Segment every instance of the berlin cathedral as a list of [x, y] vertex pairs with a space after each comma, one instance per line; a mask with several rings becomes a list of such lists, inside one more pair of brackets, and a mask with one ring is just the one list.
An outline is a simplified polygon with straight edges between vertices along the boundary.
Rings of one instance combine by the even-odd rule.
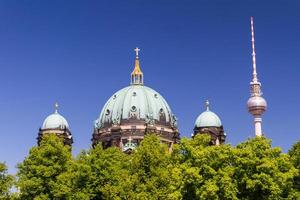
[[[99, 116], [94, 122], [94, 129], [92, 135], [92, 147], [100, 143], [106, 148], [112, 146], [116, 146], [125, 152], [129, 152], [135, 149], [143, 139], [146, 134], [154, 134], [158, 135], [162, 143], [164, 143], [171, 149], [172, 145], [180, 141], [180, 134], [177, 127], [177, 119], [164, 97], [152, 88], [144, 85], [144, 79], [140, 64], [139, 55], [140, 48], [135, 49], [136, 55], [133, 72], [132, 70], [130, 85], [121, 89], [113, 94], [104, 105]], [[226, 138], [220, 118], [213, 112], [209, 108], [209, 103], [207, 100], [206, 105], [206, 109], [196, 120], [193, 135], [201, 133], [210, 134], [212, 138], [211, 144], [220, 144], [224, 143]], [[38, 145], [44, 134], [54, 133], [63, 138], [66, 145], [72, 145], [73, 141], [71, 130], [67, 121], [58, 111], [58, 105], [56, 102], [54, 113], [48, 116], [44, 121], [38, 133]]]
[[[107, 101], [103, 107], [99, 116], [94, 122], [94, 129], [92, 133], [91, 143], [93, 147], [98, 144], [102, 144], [104, 148], [115, 146], [119, 147], [124, 152], [129, 153], [135, 149], [147, 134], [155, 134], [160, 138], [161, 142], [166, 144], [171, 151], [173, 144], [180, 143], [180, 134], [178, 128], [178, 121], [164, 97], [152, 88], [144, 85], [144, 77], [141, 69], [139, 55], [140, 48], [135, 48], [136, 57], [134, 63], [134, 68], [131, 74], [130, 85], [121, 89], [113, 94]], [[247, 103], [248, 111], [254, 116], [255, 135], [259, 137], [262, 135], [261, 129], [262, 115], [267, 106], [266, 102], [262, 96], [261, 89], [261, 83], [258, 81], [256, 69], [256, 62], [254, 42], [254, 37], [253, 18], [251, 18], [252, 50], [253, 74], [253, 79], [250, 83], [250, 97]], [[220, 145], [225, 143], [226, 135], [221, 120], [217, 114], [211, 111], [209, 101], [205, 101], [205, 109], [195, 120], [192, 137], [198, 134], [209, 134], [211, 137], [211, 145]], [[37, 140], [39, 145], [43, 135], [48, 134], [55, 134], [63, 139], [64, 143], [71, 146], [73, 142], [72, 134], [68, 122], [58, 111], [58, 105], [56, 102], [54, 113], [48, 116], [40, 127]]]

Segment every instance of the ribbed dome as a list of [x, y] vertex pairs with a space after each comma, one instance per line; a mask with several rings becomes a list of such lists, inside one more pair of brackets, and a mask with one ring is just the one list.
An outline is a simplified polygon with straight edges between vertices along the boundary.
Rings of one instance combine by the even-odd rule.
[[50, 115], [45, 119], [41, 128], [42, 129], [60, 129], [69, 128], [69, 125], [66, 119], [58, 113], [57, 112], [55, 113]]
[[213, 112], [208, 110], [200, 114], [196, 120], [195, 125], [197, 127], [221, 127], [222, 125], [220, 118]]
[[139, 120], [145, 120], [146, 123], [150, 123], [154, 121], [157, 121], [165, 123], [175, 127], [177, 126], [176, 118], [172, 113], [170, 108], [166, 101], [159, 93], [152, 89], [146, 86], [142, 85], [131, 85], [122, 89], [117, 92], [108, 100], [103, 108], [99, 117], [95, 122], [95, 128], [101, 128], [107, 125], [116, 124], [120, 124], [122, 120], [133, 118]]

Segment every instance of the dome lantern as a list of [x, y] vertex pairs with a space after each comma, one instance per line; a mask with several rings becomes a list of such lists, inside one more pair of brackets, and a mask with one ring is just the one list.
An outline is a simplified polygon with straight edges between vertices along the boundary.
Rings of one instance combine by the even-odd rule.
[[131, 74], [131, 84], [134, 85], [143, 85], [143, 72], [141, 70], [139, 60], [139, 55], [138, 57], [140, 49], [137, 46], [134, 50], [136, 53], [135, 64], [133, 72]]

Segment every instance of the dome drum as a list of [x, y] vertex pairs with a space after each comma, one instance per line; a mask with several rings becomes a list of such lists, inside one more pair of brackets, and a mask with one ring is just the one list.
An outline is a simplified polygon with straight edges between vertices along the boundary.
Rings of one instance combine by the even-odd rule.
[[117, 146], [122, 149], [126, 145], [129, 138], [131, 138], [134, 144], [138, 145], [143, 139], [145, 135], [150, 134], [155, 134], [159, 136], [162, 142], [168, 144], [169, 147], [171, 147], [173, 143], [177, 143], [179, 140], [179, 134], [177, 130], [166, 126], [146, 125], [139, 121], [140, 125], [136, 124], [135, 125], [131, 124], [126, 124], [115, 127], [108, 128], [96, 129], [94, 131], [92, 142], [93, 146], [94, 146], [101, 142], [104, 148], [112, 146]]
[[211, 140], [210, 144], [213, 145], [221, 144], [225, 143], [226, 137], [226, 135], [224, 131], [223, 126], [219, 127], [196, 127], [194, 128], [194, 132], [193, 137], [198, 134], [207, 134], [211, 136]]
[[150, 121], [151, 120], [140, 118], [139, 120], [136, 115], [135, 117], [131, 117], [130, 119], [122, 119], [117, 122], [119, 123], [114, 123], [109, 121], [99, 124], [99, 126], [96, 125], [95, 128], [103, 130], [108, 129], [115, 126], [125, 125], [129, 126], [133, 125], [142, 126], [147, 126], [149, 123], [150, 125], [152, 124], [156, 126], [160, 126], [165, 127], [167, 128], [172, 127], [176, 130], [176, 126], [172, 123], [170, 122], [166, 122], [165, 118], [160, 118], [160, 120], [153, 119]]
[[71, 146], [73, 143], [73, 138], [71, 133], [69, 129], [68, 128], [64, 128], [62, 129], [39, 129], [38, 138], [37, 137], [38, 142], [38, 146], [39, 145], [41, 141], [43, 136], [49, 134], [56, 134], [58, 137], [63, 138], [64, 144], [67, 145]]

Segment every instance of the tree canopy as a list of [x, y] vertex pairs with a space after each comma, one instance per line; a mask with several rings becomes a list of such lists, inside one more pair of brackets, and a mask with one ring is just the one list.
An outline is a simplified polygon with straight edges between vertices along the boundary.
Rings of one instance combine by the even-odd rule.
[[237, 157], [236, 160], [236, 175], [235, 180], [238, 180], [238, 189], [239, 193], [238, 197], [241, 199], [285, 199], [291, 196], [294, 175], [297, 175], [297, 171], [290, 161], [290, 157], [286, 154], [282, 153], [280, 148], [272, 148], [270, 140], [263, 137], [261, 138], [254, 138], [237, 145], [236, 152]]
[[56, 192], [59, 191], [61, 186], [58, 181], [58, 177], [67, 170], [71, 162], [72, 158], [70, 148], [69, 146], [65, 146], [60, 138], [53, 134], [49, 134], [44, 136], [39, 146], [34, 147], [30, 150], [29, 154], [22, 163], [17, 166], [19, 170], [17, 174], [18, 178], [17, 186], [20, 190], [19, 198], [29, 200], [34, 199], [38, 200], [51, 199], [60, 199], [60, 193]]
[[1, 200], [10, 199], [10, 190], [13, 184], [14, 179], [13, 176], [8, 174], [7, 172], [7, 168], [5, 164], [6, 163], [0, 163], [0, 198]]
[[299, 141], [289, 150], [288, 154], [290, 155], [292, 163], [297, 170], [298, 170], [298, 174], [294, 177], [294, 184], [293, 186], [294, 192], [296, 196], [300, 196], [300, 141]]
[[[171, 153], [165, 144], [161, 143], [158, 137], [153, 134], [148, 134], [136, 149], [129, 155], [124, 153], [119, 149], [115, 147], [104, 149], [99, 145], [86, 151], [82, 151], [76, 158], [72, 157], [70, 147], [64, 145], [58, 137], [52, 134], [43, 137], [40, 145], [32, 148], [23, 162], [19, 164], [16, 183], [17, 192], [16, 199], [36, 200], [51, 199], [69, 200], [74, 199], [90, 200], [108, 199], [125, 200], [168, 199], [177, 200], [181, 199], [188, 200], [196, 199], [217, 200], [249, 200], [300, 199], [299, 185], [300, 181], [299, 175], [300, 165], [300, 142], [296, 143], [287, 154], [282, 152], [280, 148], [271, 146], [271, 141], [265, 137], [249, 139], [235, 146], [228, 145], [210, 146], [211, 138], [207, 135], [198, 134], [193, 139], [183, 138], [180, 143], [173, 146]], [[13, 181], [13, 177], [8, 175], [4, 164], [0, 164], [0, 199], [13, 199], [9, 195]]]

